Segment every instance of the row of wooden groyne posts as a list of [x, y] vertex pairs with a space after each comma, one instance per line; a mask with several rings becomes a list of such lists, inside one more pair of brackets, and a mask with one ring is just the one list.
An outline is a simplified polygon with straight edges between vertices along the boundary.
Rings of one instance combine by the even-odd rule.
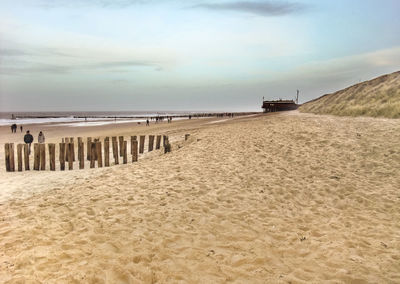
[[[84, 169], [85, 165], [85, 159], [90, 161], [90, 168], [101, 167], [110, 167], [110, 138], [105, 136], [103, 146], [100, 139], [93, 139], [87, 136], [86, 151], [86, 158], [84, 143], [81, 137], [77, 137], [77, 159], [79, 162], [79, 169]], [[66, 138], [62, 138], [62, 142], [59, 145], [59, 156], [60, 170], [64, 172], [67, 163], [69, 170], [73, 170], [74, 164], [76, 160], [75, 151], [75, 144], [73, 136]], [[114, 136], [111, 141], [111, 147], [115, 165], [120, 164], [120, 156], [123, 164], [128, 164], [128, 144], [123, 135], [118, 137]], [[41, 171], [46, 170], [46, 143], [33, 143], [33, 170]], [[17, 144], [17, 171], [30, 171], [30, 145], [26, 144]], [[148, 135], [148, 152], [160, 149], [162, 144], [165, 153], [170, 152], [171, 148], [168, 136], [164, 135]], [[140, 135], [138, 141], [137, 136], [131, 136], [130, 151], [132, 162], [137, 162], [139, 155], [144, 153], [146, 135]], [[5, 143], [5, 159], [6, 171], [11, 172], [15, 171], [14, 143]], [[52, 172], [56, 170], [56, 143], [47, 143], [49, 158], [49, 168]], [[185, 140], [188, 140], [189, 134], [185, 134]]]

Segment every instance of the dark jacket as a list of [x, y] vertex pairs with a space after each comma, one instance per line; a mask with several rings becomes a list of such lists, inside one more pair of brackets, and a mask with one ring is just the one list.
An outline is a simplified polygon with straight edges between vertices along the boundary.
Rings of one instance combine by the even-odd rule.
[[33, 136], [30, 134], [26, 134], [24, 137], [24, 142], [28, 144], [33, 142]]

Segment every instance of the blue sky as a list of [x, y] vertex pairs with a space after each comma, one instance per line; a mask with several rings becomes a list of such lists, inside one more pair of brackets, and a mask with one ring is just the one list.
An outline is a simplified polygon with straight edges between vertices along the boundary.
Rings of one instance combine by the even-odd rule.
[[400, 0], [348, 0], [326, 1], [321, 0], [275, 1], [238, 1], [116, 0], [0, 0], [0, 111], [113, 110], [194, 110], [237, 111], [260, 110], [261, 99], [293, 98], [299, 88], [301, 103], [352, 84], [400, 69]]

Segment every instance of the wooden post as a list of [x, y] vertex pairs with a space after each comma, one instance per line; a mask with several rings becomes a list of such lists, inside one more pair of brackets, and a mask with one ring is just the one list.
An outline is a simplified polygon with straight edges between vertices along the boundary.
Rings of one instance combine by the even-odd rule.
[[66, 144], [64, 143], [59, 143], [59, 150], [60, 148], [59, 154], [60, 170], [63, 171], [65, 170], [65, 151], [66, 153], [65, 149]]
[[82, 137], [78, 137], [77, 140], [78, 138], [78, 159], [80, 163], [82, 157], [79, 155], [81, 155], [80, 151], [81, 153], [80, 149], [80, 145], [82, 142]]
[[40, 170], [44, 171], [46, 168], [46, 150], [45, 145], [44, 143], [40, 143], [39, 145], [40, 155]]
[[186, 142], [189, 138], [190, 134], [185, 134], [185, 140]]
[[116, 166], [118, 163], [119, 165], [119, 160], [118, 145], [116, 137], [112, 137], [112, 142], [113, 154]]
[[139, 152], [140, 154], [144, 153], [144, 152], [145, 136], [140, 136]]
[[91, 154], [91, 145], [92, 139], [91, 137], [87, 137], [87, 160], [91, 160], [90, 156]]
[[153, 151], [154, 141], [155, 136], [153, 135], [149, 135], [149, 142], [148, 149], [149, 153], [151, 151]]
[[40, 158], [40, 150], [39, 145], [38, 143], [34, 143], [34, 170], [39, 170]]
[[109, 161], [109, 137], [106, 137], [104, 141], [104, 165], [105, 167], [109, 167], [110, 166]]
[[68, 149], [68, 168], [69, 170], [73, 170], [73, 160], [74, 162], [73, 156], [74, 152], [73, 151], [73, 143], [69, 142], [67, 145]]
[[90, 147], [91, 154], [90, 155], [91, 159], [90, 160], [90, 168], [95, 168], [95, 160], [96, 144], [95, 142], [91, 142]]
[[66, 143], [65, 152], [65, 161], [68, 162], [69, 156], [69, 148], [68, 144], [69, 142], [69, 138], [65, 138], [65, 145]]
[[75, 151], [74, 142], [74, 138], [72, 137], [70, 137], [70, 142], [72, 145], [72, 153], [73, 161], [77, 160], [75, 158]]
[[123, 141], [123, 164], [127, 164], [127, 141]]
[[15, 171], [15, 167], [14, 150], [14, 143], [10, 143], [9, 145], [10, 165], [10, 169], [11, 171]]
[[131, 154], [133, 154], [133, 141], [137, 140], [137, 136], [131, 136]]
[[102, 142], [98, 141], [96, 143], [96, 150], [97, 156], [98, 166], [99, 168], [103, 166], [102, 157], [102, 150], [101, 143]]
[[78, 140], [78, 153], [79, 165], [79, 169], [84, 169], [85, 160], [84, 151], [84, 144], [81, 138], [79, 142], [79, 137]]
[[18, 144], [17, 147], [17, 155], [18, 167], [18, 171], [22, 171], [23, 167], [23, 166], [22, 149], [24, 145], [22, 144]]
[[[97, 155], [97, 147], [96, 149], [94, 157], [94, 159], [96, 162], [98, 158]], [[99, 138], [96, 138], [94, 139], [93, 140], [94, 143], [99, 142]]]
[[133, 140], [132, 143], [133, 143], [131, 147], [132, 149], [132, 162], [137, 162], [138, 160], [138, 142], [137, 140]]
[[4, 147], [5, 155], [5, 161], [6, 171], [9, 172], [10, 170], [10, 166], [9, 151], [9, 143], [5, 143]]
[[124, 137], [123, 136], [119, 136], [119, 152], [120, 156], [123, 156], [123, 149], [122, 149], [124, 141]]
[[168, 136], [164, 135], [163, 136], [163, 146], [164, 148], [166, 144], [166, 140], [167, 138], [166, 137]]
[[49, 143], [48, 146], [49, 153], [49, 157], [50, 171], [55, 171], [55, 144], [51, 143]]
[[6, 171], [8, 172], [12, 172], [15, 171], [11, 169], [11, 148], [13, 147], [9, 146], [13, 143], [7, 143], [5, 144], [4, 145], [4, 150], [6, 165]]
[[24, 146], [24, 157], [25, 171], [30, 170], [29, 152], [29, 146], [30, 145], [26, 144]]
[[168, 136], [164, 136], [164, 153], [168, 153], [171, 152], [171, 146], [169, 142], [169, 138]]
[[156, 140], [156, 149], [160, 149], [161, 139], [161, 135], [157, 135]]

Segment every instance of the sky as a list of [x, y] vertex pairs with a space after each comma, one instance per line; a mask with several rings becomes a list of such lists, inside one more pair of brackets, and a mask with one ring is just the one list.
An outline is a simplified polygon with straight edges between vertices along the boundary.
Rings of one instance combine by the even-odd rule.
[[274, 1], [194, 0], [0, 0], [0, 112], [25, 111], [120, 111], [150, 110], [169, 111], [261, 111], [262, 99], [293, 99], [300, 89], [300, 103], [378, 76], [400, 70], [400, 0], [278, 0]]

